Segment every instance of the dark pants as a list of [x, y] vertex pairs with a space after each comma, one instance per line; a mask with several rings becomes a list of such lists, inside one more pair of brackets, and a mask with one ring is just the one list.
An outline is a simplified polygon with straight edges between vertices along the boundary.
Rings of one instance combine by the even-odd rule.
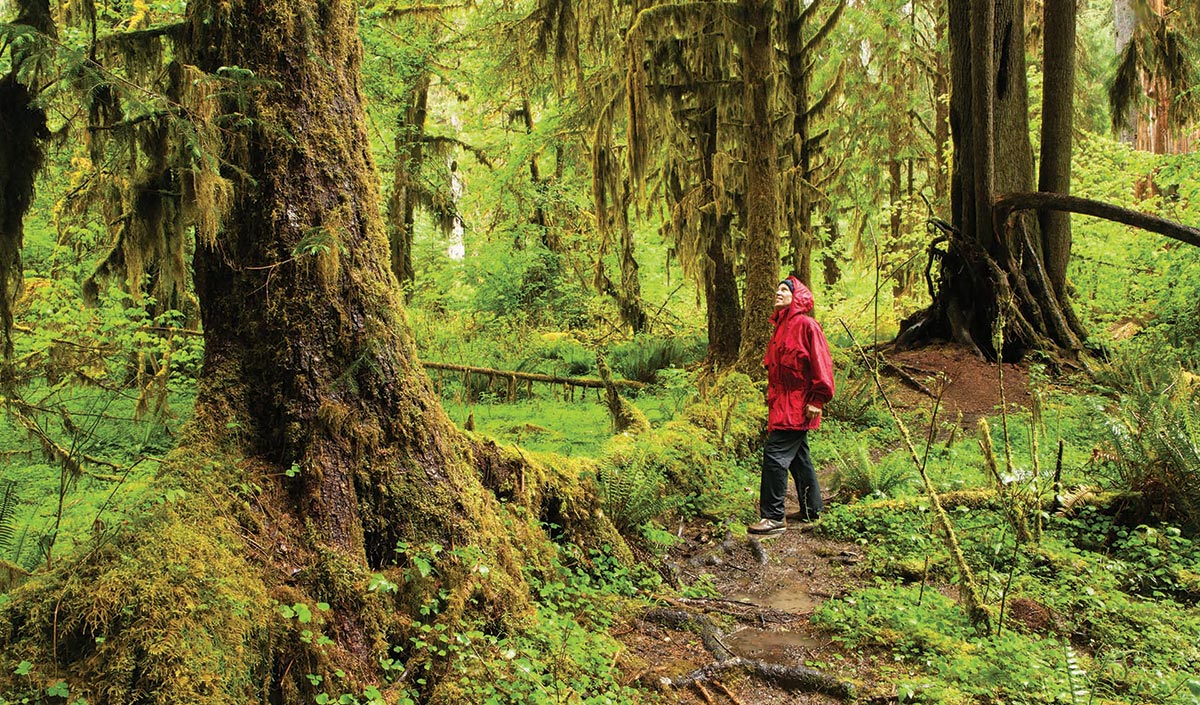
[[785, 515], [784, 504], [787, 488], [787, 480], [789, 471], [797, 488], [801, 508], [807, 520], [815, 520], [823, 509], [822, 499], [817, 477], [811, 461], [807, 441], [807, 431], [797, 430], [774, 430], [769, 432], [763, 452], [760, 491], [760, 513], [762, 517], [774, 520], [783, 520]]

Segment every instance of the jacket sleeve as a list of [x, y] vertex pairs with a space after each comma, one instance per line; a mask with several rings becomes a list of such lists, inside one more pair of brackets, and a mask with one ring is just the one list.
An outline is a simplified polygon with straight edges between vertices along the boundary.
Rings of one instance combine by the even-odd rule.
[[805, 327], [805, 342], [810, 354], [810, 364], [811, 384], [807, 402], [821, 408], [834, 397], [835, 387], [832, 358], [829, 347], [821, 327], [814, 319], [811, 323]]

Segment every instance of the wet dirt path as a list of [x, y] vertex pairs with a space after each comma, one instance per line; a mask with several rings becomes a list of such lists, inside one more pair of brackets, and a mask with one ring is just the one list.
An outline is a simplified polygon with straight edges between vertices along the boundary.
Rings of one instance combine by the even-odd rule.
[[621, 639], [629, 649], [627, 669], [643, 686], [660, 689], [668, 701], [691, 704], [772, 705], [787, 703], [837, 703], [839, 697], [779, 687], [751, 669], [731, 669], [706, 677], [697, 677], [699, 670], [731, 655], [750, 661], [788, 669], [814, 669], [842, 681], [855, 679], [860, 667], [836, 645], [828, 634], [810, 622], [813, 611], [825, 600], [844, 593], [862, 582], [861, 551], [855, 545], [825, 540], [798, 524], [790, 524], [789, 530], [778, 536], [760, 539], [746, 535], [742, 529], [704, 525], [683, 528], [681, 542], [668, 557], [684, 585], [710, 584], [718, 596], [679, 601], [670, 607], [700, 616], [715, 628], [718, 649], [728, 649], [717, 657], [704, 644], [698, 626], [684, 627], [641, 620]]

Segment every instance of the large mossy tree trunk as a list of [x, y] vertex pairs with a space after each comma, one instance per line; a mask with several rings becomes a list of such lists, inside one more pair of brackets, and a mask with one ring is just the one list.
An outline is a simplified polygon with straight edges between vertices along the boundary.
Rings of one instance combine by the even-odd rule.
[[388, 558], [401, 534], [396, 517], [405, 517], [404, 529], [430, 536], [443, 536], [466, 474], [454, 471], [453, 428], [437, 402], [417, 360], [393, 277], [363, 116], [355, 6], [344, 2], [238, 0], [230, 2], [199, 0], [190, 4], [184, 59], [211, 74], [231, 65], [253, 72], [256, 82], [229, 99], [222, 111], [243, 114], [242, 129], [229, 137], [224, 160], [233, 166], [235, 196], [215, 241], [198, 243], [194, 265], [207, 349], [195, 413], [200, 425], [230, 434], [244, 454], [296, 472], [287, 485], [299, 513], [328, 547], [376, 566]]
[[[233, 187], [221, 228], [198, 242], [193, 266], [205, 332], [205, 354], [193, 420], [154, 489], [164, 500], [30, 579], [0, 607], [0, 656], [30, 661], [31, 678], [0, 672], [0, 693], [19, 692], [24, 681], [69, 682], [72, 694], [96, 703], [312, 702], [324, 684], [351, 692], [388, 680], [380, 664], [394, 660], [423, 677], [417, 686], [422, 703], [459, 703], [445, 657], [415, 644], [415, 629], [434, 619], [450, 633], [468, 623], [500, 633], [517, 626], [530, 601], [523, 569], [552, 574], [554, 549], [545, 527], [554, 524], [557, 539], [631, 556], [575, 464], [553, 467], [459, 432], [444, 413], [416, 356], [390, 258], [363, 115], [355, 4], [341, 0], [196, 0], [190, 4], [177, 56], [210, 74], [190, 84], [214, 86], [203, 104], [221, 101], [214, 120], [223, 127], [221, 163]], [[425, 551], [433, 570], [412, 570], [412, 550]], [[392, 589], [371, 588], [373, 573]], [[196, 192], [216, 188], [196, 182]]]
[[[993, 205], [998, 194], [1031, 191], [1033, 182], [1033, 155], [1028, 133], [1028, 103], [1024, 49], [1024, 0], [1003, 0], [994, 4], [952, 0], [949, 6], [949, 27], [951, 82], [950, 119], [954, 149], [951, 194], [953, 232], [938, 253], [941, 277], [930, 307], [904, 321], [896, 343], [909, 347], [933, 340], [955, 340], [989, 359], [1016, 360], [1032, 348], [1072, 357], [1080, 348], [1083, 330], [1048, 278], [1037, 219], [1025, 212], [1004, 223], [994, 223]], [[1002, 346], [995, 348], [994, 324], [1002, 323]], [[1070, 90], [1070, 86], [1046, 84], [1045, 91]]]
[[745, 0], [741, 3], [746, 35], [741, 47], [744, 87], [746, 200], [745, 207], [745, 290], [742, 329], [737, 369], [754, 377], [763, 377], [762, 356], [772, 334], [770, 315], [773, 308], [774, 292], [780, 278], [777, 183], [778, 173], [776, 135], [772, 122], [774, 93], [772, 18], [773, 0]]

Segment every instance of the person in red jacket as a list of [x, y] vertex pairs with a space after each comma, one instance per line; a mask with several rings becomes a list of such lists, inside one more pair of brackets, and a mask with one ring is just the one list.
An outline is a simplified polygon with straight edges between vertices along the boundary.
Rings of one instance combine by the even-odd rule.
[[751, 534], [774, 535], [786, 529], [784, 505], [789, 471], [795, 482], [801, 507], [797, 518], [803, 521], [812, 521], [818, 518], [823, 508], [820, 486], [809, 454], [807, 432], [819, 428], [823, 406], [831, 400], [835, 390], [831, 354], [821, 326], [811, 315], [815, 303], [812, 293], [796, 276], [788, 276], [777, 288], [773, 321], [775, 331], [763, 358], [768, 374], [768, 435], [763, 453], [760, 490], [760, 520], [747, 528]]

